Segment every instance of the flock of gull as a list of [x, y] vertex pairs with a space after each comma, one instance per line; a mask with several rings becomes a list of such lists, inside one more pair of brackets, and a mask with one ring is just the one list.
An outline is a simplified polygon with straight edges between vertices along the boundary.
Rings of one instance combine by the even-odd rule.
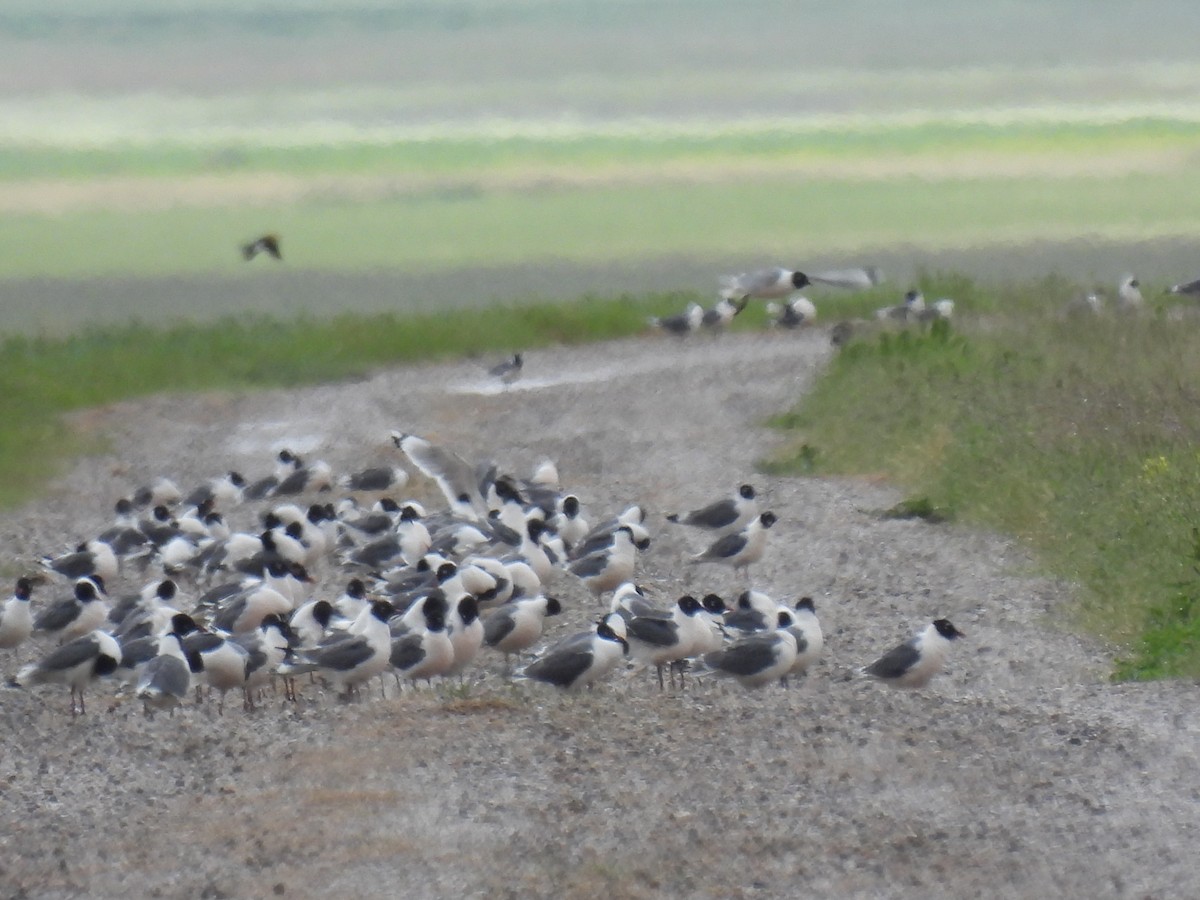
[[[328, 689], [347, 699], [362, 696], [369, 682], [409, 684], [467, 676], [485, 651], [503, 656], [505, 676], [571, 690], [589, 687], [620, 667], [653, 669], [659, 679], [726, 677], [752, 689], [804, 673], [823, 652], [824, 639], [811, 597], [787, 604], [751, 588], [729, 601], [714, 593], [662, 603], [637, 586], [638, 556], [651, 544], [645, 509], [635, 504], [607, 519], [590, 523], [580, 497], [561, 488], [556, 466], [547, 460], [526, 479], [503, 473], [493, 464], [474, 465], [417, 435], [395, 432], [396, 464], [336, 475], [325, 462], [307, 463], [288, 449], [278, 453], [272, 475], [253, 481], [231, 471], [185, 492], [165, 476], [116, 502], [113, 524], [68, 552], [40, 559], [0, 608], [0, 647], [12, 660], [32, 646], [37, 657], [14, 671], [9, 687], [59, 684], [69, 688], [72, 714], [85, 712], [85, 691], [100, 679], [142, 703], [147, 713], [213, 697], [221, 714], [228, 691], [238, 691], [247, 710], [271, 687], [294, 700], [298, 691]], [[689, 565], [721, 564], [745, 575], [763, 556], [776, 514], [760, 508], [755, 487], [748, 484], [700, 509], [667, 516], [667, 526], [703, 533], [708, 547], [688, 558]], [[863, 670], [883, 682], [922, 687], [941, 667], [949, 642], [960, 633], [940, 619]], [[545, 590], [556, 577], [578, 580], [600, 607], [591, 628], [543, 643], [545, 620], [563, 612], [564, 604]], [[398, 499], [411, 478], [403, 460], [438, 487], [447, 507], [433, 512], [415, 499]]]
[[[667, 524], [701, 533], [708, 545], [686, 562], [730, 566], [748, 585], [736, 598], [684, 595], [670, 603], [648, 596], [636, 581], [639, 557], [652, 540], [645, 509], [637, 503], [604, 520], [591, 522], [579, 496], [562, 488], [556, 465], [546, 460], [526, 479], [503, 472], [493, 463], [473, 464], [415, 434], [392, 432], [397, 463], [336, 475], [325, 461], [307, 462], [287, 448], [277, 452], [274, 473], [251, 482], [233, 470], [186, 491], [165, 476], [117, 501], [111, 526], [64, 553], [38, 559], [0, 608], [0, 647], [12, 664], [11, 689], [54, 683], [69, 688], [72, 714], [85, 712], [85, 690], [101, 679], [142, 703], [147, 713], [213, 697], [221, 714], [228, 691], [240, 692], [244, 708], [252, 709], [268, 687], [295, 701], [298, 691], [327, 689], [346, 699], [358, 697], [373, 679], [399, 686], [469, 675], [484, 652], [503, 655], [505, 676], [575, 690], [595, 684], [619, 668], [654, 669], [661, 690], [669, 679], [724, 677], [752, 689], [804, 674], [823, 652], [824, 638], [811, 597], [785, 603], [753, 588], [749, 568], [763, 558], [776, 513], [760, 508], [755, 487], [747, 484], [699, 509], [666, 516]], [[816, 315], [809, 300], [791, 295], [813, 281], [802, 272], [779, 268], [728, 278], [714, 310], [688, 309], [687, 328], [726, 324], [754, 298], [786, 300], [771, 311], [781, 328], [806, 324]], [[951, 642], [962, 633], [940, 618], [863, 669], [863, 674], [899, 687], [923, 687], [941, 669]], [[543, 643], [546, 619], [564, 612], [564, 603], [547, 592], [555, 578], [575, 579], [602, 609], [589, 629]], [[416, 499], [400, 499], [411, 477], [403, 462], [437, 486], [447, 507], [432, 512]], [[951, 301], [927, 306], [915, 290], [880, 317], [949, 316]], [[878, 282], [877, 270], [861, 269], [815, 275], [824, 283], [859, 288]], [[507, 386], [520, 376], [524, 359], [518, 354], [491, 369], [488, 375]], [[268, 235], [242, 248], [248, 259], [261, 252], [280, 259], [278, 237]], [[16, 659], [32, 646], [37, 658], [16, 669]]]

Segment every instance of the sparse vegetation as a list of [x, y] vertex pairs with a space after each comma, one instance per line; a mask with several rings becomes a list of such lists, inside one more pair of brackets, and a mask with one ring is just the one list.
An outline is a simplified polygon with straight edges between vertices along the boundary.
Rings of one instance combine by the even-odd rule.
[[[915, 495], [896, 509], [914, 515], [948, 508], [958, 517], [1012, 533], [1025, 542], [1049, 570], [1081, 584], [1080, 623], [1124, 647], [1117, 673], [1122, 679], [1200, 674], [1200, 577], [1195, 533], [1200, 523], [1200, 394], [1200, 320], [1147, 311], [1144, 316], [1068, 319], [1061, 314], [1067, 286], [1048, 282], [990, 292], [975, 288], [969, 292], [987, 314], [929, 330], [885, 331], [850, 342], [802, 405], [774, 422], [795, 434], [795, 449], [771, 462], [775, 471], [882, 474]], [[935, 279], [928, 292], [942, 291]]]

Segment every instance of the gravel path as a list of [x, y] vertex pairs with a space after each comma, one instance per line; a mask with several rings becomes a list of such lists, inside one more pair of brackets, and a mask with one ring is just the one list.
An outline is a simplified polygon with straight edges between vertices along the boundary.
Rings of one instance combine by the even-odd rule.
[[[778, 438], [760, 423], [801, 396], [828, 356], [825, 334], [741, 335], [683, 343], [653, 338], [527, 353], [525, 379], [503, 394], [488, 390], [474, 362], [387, 371], [359, 383], [242, 396], [162, 397], [80, 415], [102, 452], [81, 462], [45, 500], [0, 519], [6, 555], [25, 561], [101, 529], [114, 498], [159, 473], [189, 485], [231, 467], [262, 475], [282, 442], [343, 469], [396, 459], [386, 435], [394, 428], [420, 433], [471, 458], [489, 456], [521, 475], [549, 456], [596, 519], [638, 500], [650, 508], [654, 540], [638, 579], [663, 600], [687, 591], [735, 593], [740, 581], [725, 569], [681, 564], [699, 538], [663, 524], [663, 512], [696, 506], [750, 479], [781, 518], [753, 581], [778, 598], [814, 595], [828, 639], [826, 658], [797, 686], [751, 692], [709, 682], [661, 694], [649, 675], [620, 675], [580, 697], [502, 680], [498, 660], [487, 659], [469, 688], [413, 692], [346, 706], [308, 686], [296, 706], [277, 699], [251, 715], [194, 707], [147, 721], [135, 704], [97, 690], [87, 716], [69, 719], [65, 690], [0, 691], [0, 897], [642, 896], [750, 897], [1191, 896], [1200, 880], [1194, 687], [1183, 683], [1113, 686], [1104, 681], [1109, 650], [1058, 628], [1068, 587], [1037, 577], [1023, 553], [1003, 538], [962, 528], [883, 520], [872, 514], [900, 496], [869, 480], [764, 478], [754, 468]], [[853, 677], [853, 670], [939, 614], [967, 632], [945, 672], [921, 693], [898, 693]], [[579, 629], [597, 609], [581, 586], [564, 576], [552, 588], [570, 607], [551, 633]], [[0, 661], [8, 674], [36, 651], [28, 646]]]

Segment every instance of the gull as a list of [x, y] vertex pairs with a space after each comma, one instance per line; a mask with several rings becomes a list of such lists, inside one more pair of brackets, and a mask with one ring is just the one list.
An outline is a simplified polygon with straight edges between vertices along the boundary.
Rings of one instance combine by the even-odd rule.
[[1136, 277], [1130, 274], [1125, 274], [1118, 283], [1117, 302], [1118, 311], [1127, 313], [1136, 312], [1144, 306], [1144, 300], [1140, 290], [1140, 285]]
[[522, 670], [521, 677], [554, 685], [568, 691], [576, 691], [585, 686], [590, 687], [597, 681], [608, 675], [624, 658], [629, 651], [624, 620], [619, 615], [611, 614], [597, 622], [593, 630], [570, 636], [553, 645]]
[[0, 649], [13, 649], [29, 638], [33, 629], [33, 619], [31, 611], [30, 599], [34, 582], [30, 578], [19, 577], [16, 583], [13, 594], [0, 609]]
[[732, 566], [735, 570], [742, 569], [748, 574], [750, 565], [760, 560], [766, 548], [767, 532], [778, 519], [772, 511], [762, 513], [748, 523], [739, 531], [724, 535], [710, 545], [705, 551], [690, 558], [691, 563], [716, 562]]
[[461, 675], [474, 660], [483, 645], [485, 634], [485, 628], [479, 617], [478, 604], [474, 596], [466, 596], [459, 599], [457, 603], [451, 604], [447, 618], [448, 633], [454, 652], [454, 660], [444, 674], [448, 676]]
[[747, 688], [756, 688], [780, 679], [791, 670], [797, 655], [797, 643], [795, 635], [787, 627], [792, 621], [792, 617], [785, 611], [777, 614], [776, 628], [743, 636], [722, 649], [705, 655], [702, 660], [705, 666], [717, 673], [731, 677]]
[[647, 321], [649, 325], [667, 333], [682, 337], [687, 334], [698, 329], [701, 325], [704, 317], [704, 310], [698, 303], [690, 302], [683, 312], [665, 317], [649, 317]]
[[904, 322], [917, 319], [925, 309], [925, 300], [921, 291], [915, 289], [907, 291], [901, 304], [882, 308], [876, 311], [875, 315], [877, 319], [890, 319]]
[[[136, 684], [135, 696], [142, 701], [147, 716], [151, 709], [170, 709], [171, 711], [185, 699], [191, 686], [192, 671], [188, 656], [179, 633], [172, 631], [160, 638], [157, 654], [145, 664]], [[193, 658], [197, 671], [203, 665], [198, 656]]]
[[400, 466], [376, 466], [340, 476], [337, 481], [337, 486], [352, 494], [374, 496], [390, 491], [402, 489], [407, 485], [409, 478], [407, 471]]
[[775, 627], [780, 604], [765, 593], [758, 591], [748, 590], [739, 595], [733, 608], [726, 612], [723, 623], [725, 628], [742, 633], [752, 633]]
[[[121, 649], [115, 638], [103, 630], [97, 629], [88, 634], [62, 645], [38, 662], [29, 664], [20, 670], [14, 682], [16, 686], [25, 687], [39, 684], [54, 683], [68, 685], [71, 690], [72, 715], [85, 713], [84, 692], [87, 685], [95, 679], [113, 674], [121, 660]], [[75, 704], [78, 695], [78, 710]]]
[[103, 591], [102, 581], [96, 578], [81, 577], [75, 583], [72, 596], [58, 601], [42, 610], [34, 622], [34, 630], [47, 632], [58, 635], [65, 642], [106, 626], [110, 608]]
[[781, 304], [770, 302], [766, 305], [766, 311], [769, 318], [771, 327], [794, 329], [811, 325], [815, 322], [817, 315], [816, 307], [810, 299], [802, 295], [790, 299]]
[[802, 597], [796, 603], [794, 608], [789, 614], [791, 621], [785, 628], [796, 638], [797, 654], [792, 665], [783, 677], [785, 684], [788, 676], [805, 674], [809, 667], [821, 656], [824, 646], [824, 636], [815, 612], [815, 603], [811, 597]]
[[197, 674], [197, 678], [219, 694], [217, 714], [222, 716], [226, 691], [236, 688], [245, 688], [250, 658], [250, 652], [240, 644], [215, 632], [198, 631], [184, 637], [184, 649], [190, 658], [197, 658], [200, 662], [200, 670]]
[[737, 300], [726, 298], [721, 298], [710, 308], [704, 311], [700, 323], [702, 327], [719, 330], [728, 326], [738, 314], [744, 311], [749, 301], [749, 297], [744, 297]]
[[357, 686], [384, 672], [388, 666], [392, 638], [387, 622], [395, 611], [393, 605], [385, 601], [375, 600], [356, 622], [358, 626], [354, 634], [333, 634], [313, 648], [297, 652], [295, 662], [278, 665], [279, 674], [287, 676], [308, 672], [318, 671], [329, 680], [339, 695], [348, 699]]
[[452, 451], [435, 445], [417, 435], [392, 432], [392, 439], [396, 446], [403, 451], [412, 463], [421, 473], [434, 480], [446, 498], [453, 512], [474, 521], [486, 516], [487, 508], [480, 486], [480, 472]]
[[964, 636], [946, 619], [937, 619], [913, 637], [894, 648], [862, 670], [863, 674], [870, 676], [890, 685], [905, 688], [920, 688], [925, 686], [943, 667], [951, 641]]
[[389, 657], [390, 663], [398, 679], [402, 676], [413, 682], [419, 679], [427, 680], [444, 674], [455, 664], [455, 649], [446, 630], [447, 603], [440, 599], [431, 601], [432, 597], [419, 607], [419, 620], [412, 621], [411, 625], [401, 626], [400, 633], [392, 638]]
[[917, 313], [917, 321], [921, 323], [928, 323], [943, 320], [949, 320], [953, 316], [955, 305], [954, 300], [947, 298], [942, 298], [928, 305]]
[[560, 601], [553, 597], [540, 595], [515, 600], [493, 610], [483, 619], [484, 635], [484, 645], [504, 654], [507, 662], [510, 656], [526, 650], [539, 640], [543, 632], [545, 617], [560, 615], [563, 610]]
[[1191, 281], [1174, 285], [1169, 290], [1170, 294], [1194, 296], [1200, 295], [1200, 279], [1196, 279]]
[[243, 686], [244, 708], [251, 711], [254, 707], [252, 691], [269, 682], [290, 651], [290, 630], [285, 619], [276, 613], [265, 616], [255, 631], [233, 636], [229, 639], [246, 651], [245, 682]]
[[720, 295], [728, 299], [756, 298], [763, 299], [776, 299], [784, 297], [811, 284], [807, 275], [802, 272], [779, 267], [774, 267], [730, 276], [725, 276], [720, 279]]
[[[709, 626], [701, 614], [704, 607], [691, 595], [683, 595], [667, 615], [636, 615], [626, 620], [629, 654], [637, 662], [656, 667], [660, 690], [664, 689], [663, 668], [681, 661], [694, 653], [698, 643], [708, 643], [710, 633]], [[672, 668], [671, 679], [674, 687], [674, 672]]]
[[135, 507], [144, 508], [162, 505], [171, 506], [183, 499], [183, 494], [175, 482], [165, 477], [160, 477], [148, 485], [144, 485], [136, 488], [129, 498]]
[[505, 385], [509, 385], [519, 379], [523, 370], [523, 359], [521, 353], [515, 353], [511, 359], [502, 362], [488, 369], [488, 376], [499, 380]]
[[614, 533], [611, 544], [573, 561], [568, 565], [568, 571], [580, 578], [592, 593], [598, 597], [605, 592], [613, 590], [623, 583], [632, 579], [638, 548], [632, 528], [628, 525], [619, 527]]
[[590, 529], [587, 521], [582, 514], [580, 499], [575, 494], [568, 494], [560, 498], [556, 505], [556, 511], [549, 524], [560, 537], [568, 551], [584, 539]]
[[279, 238], [278, 234], [268, 233], [242, 245], [240, 249], [244, 259], [248, 261], [263, 253], [277, 260], [282, 260]]
[[182, 502], [182, 506], [198, 507], [207, 500], [222, 506], [234, 506], [242, 502], [247, 481], [241, 473], [232, 470], [222, 475], [212, 478], [189, 493]]
[[111, 546], [99, 540], [91, 540], [79, 544], [74, 551], [55, 557], [43, 557], [41, 561], [44, 566], [68, 578], [75, 579], [96, 574], [106, 581], [116, 581], [119, 568], [118, 559]]
[[708, 530], [721, 535], [739, 530], [758, 514], [758, 509], [755, 490], [752, 485], [742, 484], [733, 496], [719, 500], [685, 514], [667, 514], [666, 519], [670, 522]]

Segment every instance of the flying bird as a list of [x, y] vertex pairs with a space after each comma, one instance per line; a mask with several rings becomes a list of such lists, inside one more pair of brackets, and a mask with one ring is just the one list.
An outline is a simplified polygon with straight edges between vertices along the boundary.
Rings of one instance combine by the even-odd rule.
[[964, 636], [948, 619], [938, 619], [908, 640], [889, 651], [877, 660], [862, 669], [863, 673], [885, 683], [902, 688], [922, 688], [942, 669], [951, 641]]
[[241, 246], [241, 251], [244, 259], [248, 261], [253, 259], [262, 252], [277, 260], [282, 260], [279, 239], [277, 234], [266, 234]]

